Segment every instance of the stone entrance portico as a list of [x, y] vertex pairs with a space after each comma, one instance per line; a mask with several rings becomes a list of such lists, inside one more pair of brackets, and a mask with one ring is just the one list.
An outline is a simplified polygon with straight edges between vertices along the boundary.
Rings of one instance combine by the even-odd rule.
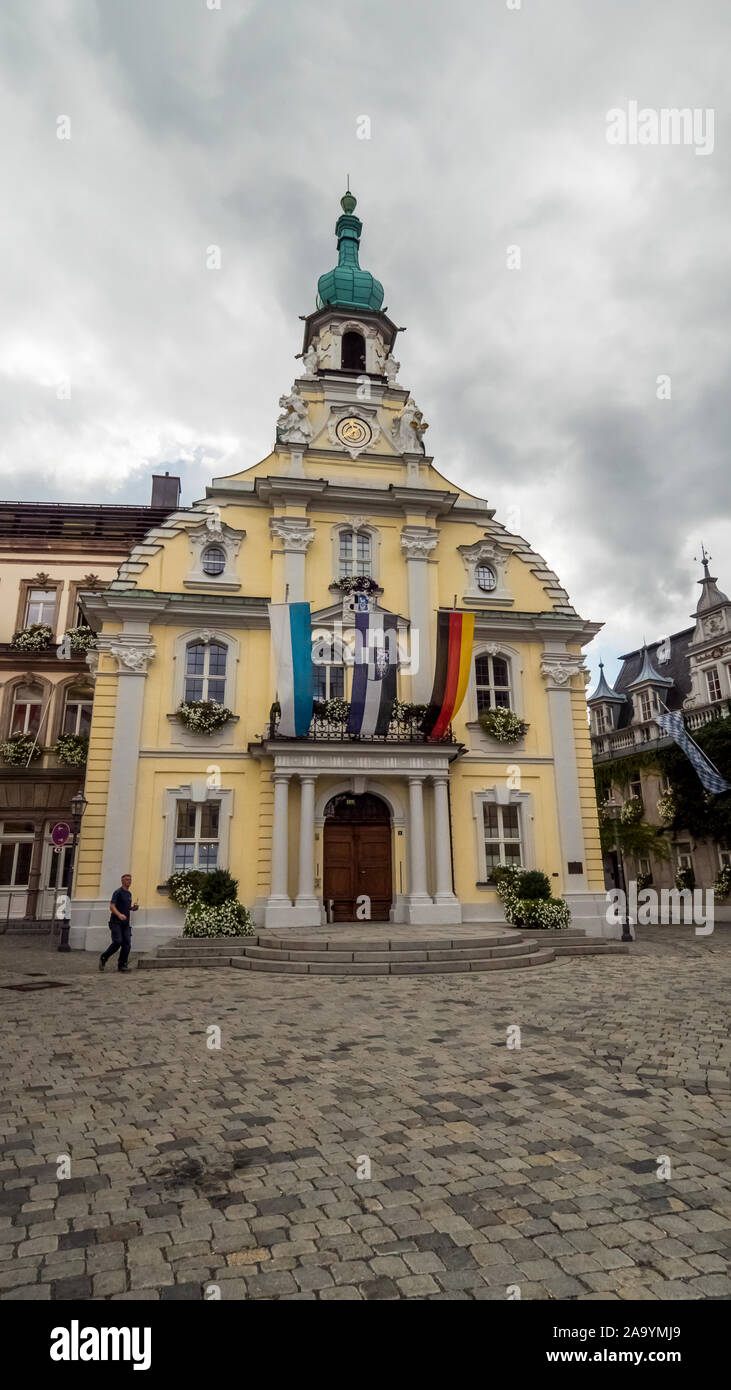
[[[393, 835], [406, 841], [406, 854], [395, 852], [392, 921], [417, 924], [460, 922], [462, 909], [453, 889], [450, 846], [449, 765], [460, 751], [457, 745], [392, 745], [355, 748], [334, 743], [318, 746], [271, 739], [252, 751], [274, 760], [271, 776], [274, 789], [271, 888], [267, 899], [255, 905], [254, 916], [262, 926], [281, 928], [321, 926], [327, 919], [322, 892], [325, 807], [332, 797], [341, 791], [371, 792], [383, 799], [389, 808]], [[292, 782], [299, 782], [300, 804], [296, 884], [289, 882], [289, 795]], [[430, 800], [430, 833], [427, 829], [425, 798]], [[432, 892], [429, 886], [428, 861], [433, 865]]]

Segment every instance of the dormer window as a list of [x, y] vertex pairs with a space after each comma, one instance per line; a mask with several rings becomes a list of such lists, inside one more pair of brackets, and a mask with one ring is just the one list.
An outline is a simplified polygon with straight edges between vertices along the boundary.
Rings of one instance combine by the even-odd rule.
[[712, 667], [706, 670], [706, 677], [709, 702], [715, 702], [721, 700], [722, 694], [718, 671], [716, 667]]
[[657, 706], [657, 698], [654, 692], [642, 691], [640, 694], [640, 716], [643, 721], [647, 721], [651, 720]]
[[356, 331], [348, 331], [343, 335], [342, 342], [341, 364], [342, 369], [361, 372], [365, 372], [365, 340], [362, 334]]
[[216, 545], [210, 545], [204, 551], [202, 557], [202, 569], [204, 573], [209, 576], [217, 576], [223, 573], [226, 567], [226, 553], [222, 546]]

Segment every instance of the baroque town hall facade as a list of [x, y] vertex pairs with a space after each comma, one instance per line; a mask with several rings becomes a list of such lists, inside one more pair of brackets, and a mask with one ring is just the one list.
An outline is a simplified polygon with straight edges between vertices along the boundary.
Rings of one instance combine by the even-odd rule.
[[[544, 870], [571, 908], [575, 925], [608, 936], [581, 650], [599, 628], [578, 616], [556, 575], [522, 538], [500, 525], [486, 501], [448, 483], [424, 450], [425, 422], [409, 391], [400, 384], [393, 350], [398, 330], [382, 309], [383, 288], [359, 263], [360, 222], [349, 192], [337, 222], [338, 266], [320, 277], [316, 310], [306, 317], [300, 375], [281, 402], [274, 449], [259, 465], [211, 482], [205, 500], [153, 527], [121, 566], [113, 584], [82, 599], [89, 622], [98, 631], [93, 715], [71, 943], [92, 950], [106, 944], [109, 895], [127, 869], [134, 875], [138, 950], [180, 933], [182, 917], [163, 887], [173, 869], [220, 866], [230, 870], [258, 926], [304, 927], [353, 918], [361, 894], [370, 897], [373, 920], [415, 923], [504, 920], [491, 869], [506, 862]], [[395, 624], [402, 656], [397, 692], [406, 714], [376, 734], [353, 737], [343, 719], [354, 678], [347, 639], [357, 605]], [[313, 627], [326, 653], [313, 670], [318, 718], [297, 738], [279, 732], [268, 603], [309, 603]], [[466, 695], [453, 723], [438, 739], [425, 739], [413, 707], [429, 703], [434, 679], [439, 614], [454, 610], [475, 616]], [[175, 715], [182, 701], [214, 700], [231, 710], [229, 721], [211, 736], [193, 731]], [[523, 723], [518, 738], [505, 744], [486, 715], [495, 710], [512, 710]]]

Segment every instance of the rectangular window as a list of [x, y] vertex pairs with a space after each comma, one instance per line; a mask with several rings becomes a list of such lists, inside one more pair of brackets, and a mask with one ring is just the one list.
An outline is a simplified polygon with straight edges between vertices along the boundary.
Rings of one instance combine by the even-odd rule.
[[606, 713], [604, 707], [598, 707], [595, 711], [595, 729], [597, 733], [602, 734], [606, 731]]
[[47, 624], [53, 627], [55, 623], [57, 592], [55, 588], [50, 589], [30, 588], [26, 596], [25, 627], [34, 624]]
[[721, 868], [731, 867], [731, 844], [726, 840], [721, 840], [718, 845], [718, 852], [719, 864]]
[[314, 683], [314, 699], [319, 700], [324, 700], [336, 698], [344, 698], [345, 686], [345, 672], [343, 666], [331, 665], [313, 665]]
[[643, 691], [640, 695], [640, 706], [641, 720], [648, 721], [653, 717], [654, 707], [654, 698], [649, 692]]
[[679, 869], [693, 869], [693, 863], [690, 842], [678, 842], [676, 846], [676, 851], [677, 865]]
[[483, 816], [487, 877], [490, 878], [492, 869], [498, 866], [508, 866], [521, 867], [523, 862], [521, 835], [521, 821], [520, 808], [517, 804], [505, 806], [486, 800], [483, 804]]
[[11, 734], [37, 734], [39, 730], [42, 710], [42, 703], [28, 698], [23, 698], [21, 693], [21, 698], [16, 698], [13, 707], [11, 726]]
[[482, 654], [475, 658], [475, 676], [478, 714], [493, 707], [509, 709], [511, 707], [509, 669], [507, 661], [501, 657]]
[[221, 704], [225, 703], [227, 647], [220, 643], [211, 642], [207, 645], [196, 642], [189, 645], [186, 650], [186, 671], [184, 691], [185, 702], [212, 701]]
[[220, 802], [208, 801], [201, 804], [188, 801], [178, 801], [176, 808], [176, 833], [173, 868], [177, 870], [199, 869], [208, 872], [218, 867]]
[[706, 678], [709, 702], [715, 702], [721, 700], [721, 686], [718, 671], [716, 667], [711, 667], [706, 672]]
[[32, 841], [4, 841], [0, 847], [0, 887], [27, 887], [29, 881], [32, 852]]

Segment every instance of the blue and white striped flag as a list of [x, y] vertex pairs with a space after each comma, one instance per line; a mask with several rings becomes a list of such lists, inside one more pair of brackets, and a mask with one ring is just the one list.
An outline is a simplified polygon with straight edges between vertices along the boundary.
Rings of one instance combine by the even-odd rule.
[[293, 602], [295, 603], [268, 604], [271, 638], [275, 653], [277, 692], [281, 713], [278, 727], [280, 735], [291, 737], [306, 737], [311, 723], [313, 708], [313, 681], [310, 602]]
[[713, 794], [719, 794], [731, 790], [731, 783], [727, 782], [718, 772], [702, 751], [689, 736], [685, 728], [682, 715], [679, 711], [670, 711], [655, 716], [655, 720], [665, 733], [674, 740], [686, 755], [693, 766], [705, 790]]

